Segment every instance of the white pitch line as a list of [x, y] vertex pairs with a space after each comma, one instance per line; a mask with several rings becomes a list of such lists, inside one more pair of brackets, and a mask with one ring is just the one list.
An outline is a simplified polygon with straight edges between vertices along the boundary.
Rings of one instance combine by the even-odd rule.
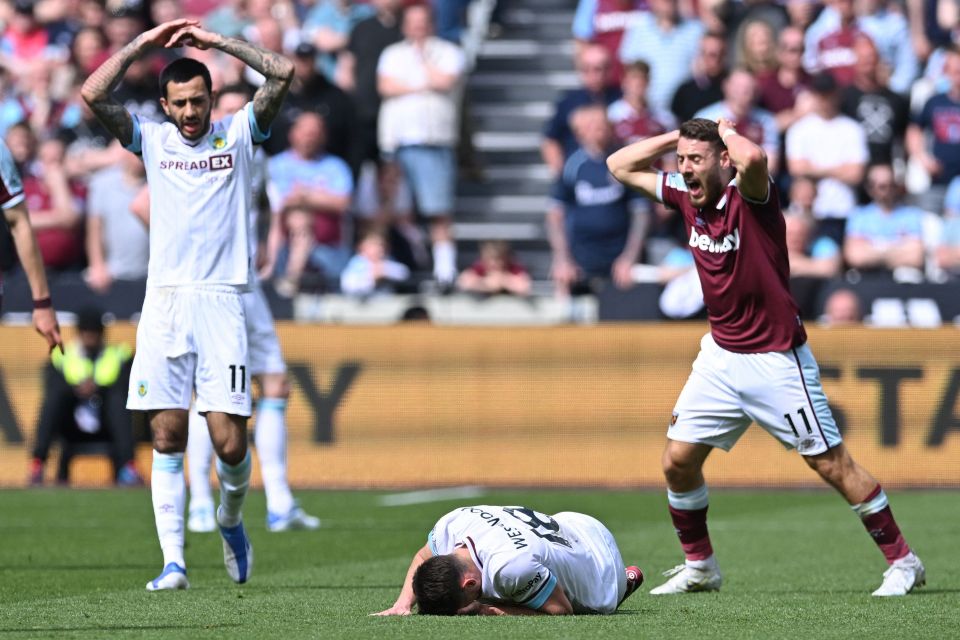
[[382, 496], [379, 500], [381, 506], [389, 507], [402, 506], [450, 500], [456, 500], [480, 497], [486, 492], [481, 488], [473, 486], [458, 487], [432, 489], [393, 494]]

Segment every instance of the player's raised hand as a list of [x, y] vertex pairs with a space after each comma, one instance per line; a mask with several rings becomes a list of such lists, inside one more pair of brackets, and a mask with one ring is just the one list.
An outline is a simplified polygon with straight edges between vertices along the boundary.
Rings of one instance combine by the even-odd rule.
[[63, 354], [63, 345], [58, 322], [53, 308], [42, 308], [40, 309], [35, 309], [32, 316], [33, 324], [37, 332], [44, 337], [51, 352], [58, 347]]
[[729, 130], [736, 130], [732, 122], [726, 118], [721, 117], [717, 119], [719, 134], [723, 140], [723, 135]]
[[154, 47], [164, 47], [170, 39], [173, 34], [186, 27], [193, 26], [199, 26], [199, 21], [190, 19], [178, 19], [161, 24], [146, 32], [140, 36], [143, 42]]
[[194, 23], [183, 27], [171, 35], [165, 46], [167, 48], [175, 48], [183, 46], [191, 46], [202, 50], [207, 49], [214, 45], [221, 37], [219, 34], [204, 30], [200, 27], [198, 23]]

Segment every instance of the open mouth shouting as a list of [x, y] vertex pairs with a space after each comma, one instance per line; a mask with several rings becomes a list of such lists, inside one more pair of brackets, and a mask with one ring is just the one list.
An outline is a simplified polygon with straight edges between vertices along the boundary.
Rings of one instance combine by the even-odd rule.
[[695, 201], [702, 200], [705, 194], [704, 187], [699, 179], [692, 175], [684, 175], [684, 179], [690, 198]]

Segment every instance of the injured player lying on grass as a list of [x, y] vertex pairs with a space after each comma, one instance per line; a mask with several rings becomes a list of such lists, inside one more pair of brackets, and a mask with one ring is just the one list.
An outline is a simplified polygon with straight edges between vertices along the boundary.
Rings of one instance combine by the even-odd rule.
[[643, 573], [636, 566], [625, 567], [614, 538], [602, 523], [584, 513], [564, 512], [550, 516], [522, 507], [506, 507], [479, 505], [459, 508], [443, 516], [429, 533], [427, 543], [415, 555], [410, 565], [400, 594], [392, 607], [375, 615], [409, 615], [416, 604], [419, 613], [439, 615], [563, 615], [587, 613], [610, 614], [643, 582]]

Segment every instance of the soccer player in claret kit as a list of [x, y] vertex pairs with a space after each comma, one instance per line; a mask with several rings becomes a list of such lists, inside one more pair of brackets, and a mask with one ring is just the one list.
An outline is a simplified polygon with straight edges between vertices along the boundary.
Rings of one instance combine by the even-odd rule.
[[[654, 595], [718, 590], [722, 580], [710, 541], [706, 519], [709, 496], [701, 468], [714, 447], [729, 450], [754, 420], [787, 447], [797, 449], [809, 466], [848, 501], [890, 565], [875, 596], [902, 596], [925, 583], [925, 568], [904, 540], [878, 481], [852, 459], [844, 445], [821, 385], [819, 371], [788, 286], [789, 272], [784, 220], [763, 150], [738, 133], [727, 120], [692, 119], [675, 131], [629, 145], [609, 157], [607, 165], [617, 180], [681, 212], [702, 286], [711, 330], [703, 339], [691, 374], [675, 405], [663, 459], [670, 513], [687, 561], [666, 573], [671, 579], [649, 592]], [[652, 168], [659, 156], [676, 151], [679, 173], [663, 173]]]
[[[217, 514], [228, 575], [237, 583], [247, 582], [254, 558], [240, 512], [249, 485], [250, 467], [246, 423], [251, 411], [246, 329], [242, 294], [253, 283], [249, 217], [252, 206], [251, 173], [255, 146], [265, 140], [293, 77], [293, 63], [281, 56], [247, 43], [203, 30], [197, 22], [183, 19], [165, 23], [144, 33], [103, 63], [83, 84], [82, 96], [103, 124], [129, 150], [143, 156], [150, 192], [151, 227], [147, 290], [137, 334], [137, 350], [131, 373], [128, 409], [148, 412], [154, 446], [152, 481], [153, 505], [164, 565], [161, 575], [146, 584], [148, 591], [188, 588], [183, 550], [185, 489], [183, 463], [188, 431], [188, 411], [194, 390], [198, 410], [205, 415], [216, 452], [222, 500]], [[111, 95], [130, 63], [156, 47], [216, 48], [243, 61], [267, 78], [248, 105], [231, 117], [211, 123], [211, 79], [207, 67], [195, 60], [183, 58], [171, 62], [160, 74], [161, 105], [171, 122], [156, 125], [133, 116]]]

